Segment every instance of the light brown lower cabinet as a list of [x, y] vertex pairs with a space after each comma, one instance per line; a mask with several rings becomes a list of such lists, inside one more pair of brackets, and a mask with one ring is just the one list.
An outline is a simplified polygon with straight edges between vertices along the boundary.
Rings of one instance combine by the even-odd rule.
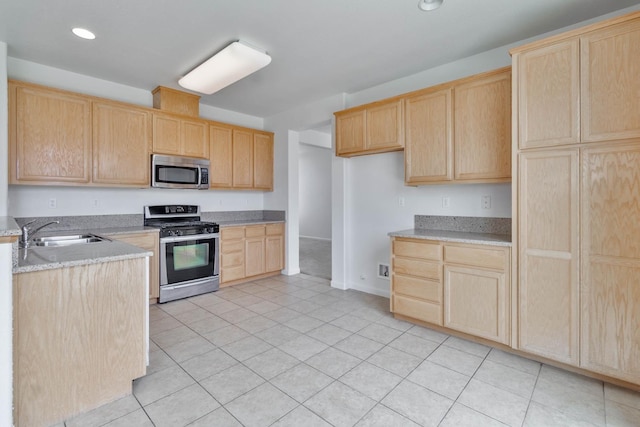
[[262, 277], [278, 274], [284, 267], [284, 223], [273, 223], [271, 224], [260, 224], [237, 227], [222, 227], [221, 232], [221, 278], [220, 283], [222, 287], [229, 286]]
[[76, 414], [87, 411], [131, 393], [133, 379], [146, 375], [146, 306], [149, 297], [145, 294], [146, 258], [124, 260], [19, 274], [13, 275], [13, 324], [14, 420], [17, 427], [35, 427], [52, 425]]
[[149, 297], [150, 303], [156, 303], [159, 296], [159, 257], [158, 253], [159, 247], [159, 236], [157, 232], [146, 232], [144, 233], [132, 233], [126, 234], [106, 235], [111, 239], [124, 242], [144, 249], [153, 252], [153, 256], [149, 257]]
[[449, 244], [421, 239], [393, 238], [391, 311], [398, 315], [459, 331], [503, 344], [510, 344], [510, 307], [511, 301], [509, 264], [510, 260], [510, 248], [496, 246]]

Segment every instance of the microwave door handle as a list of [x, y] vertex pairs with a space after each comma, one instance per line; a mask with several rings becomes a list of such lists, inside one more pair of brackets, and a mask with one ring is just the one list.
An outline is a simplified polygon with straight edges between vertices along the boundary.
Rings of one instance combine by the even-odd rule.
[[198, 173], [198, 178], [197, 187], [200, 188], [202, 183], [202, 173], [201, 166], [198, 165], [197, 167]]

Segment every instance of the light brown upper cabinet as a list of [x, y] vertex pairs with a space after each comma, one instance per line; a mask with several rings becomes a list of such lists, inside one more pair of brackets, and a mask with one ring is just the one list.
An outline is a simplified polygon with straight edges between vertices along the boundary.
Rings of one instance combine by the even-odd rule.
[[270, 134], [254, 132], [253, 153], [253, 157], [254, 171], [253, 175], [254, 179], [253, 187], [257, 189], [269, 190], [269, 191], [273, 190], [273, 164], [274, 160], [273, 145], [273, 139]]
[[336, 123], [336, 155], [346, 157], [402, 150], [404, 146], [403, 111], [403, 99], [395, 98], [390, 100], [382, 101], [335, 113]]
[[9, 150], [10, 154], [9, 167], [9, 183], [14, 184], [49, 184], [62, 185], [85, 184], [90, 183], [91, 171], [91, 101], [85, 97], [68, 92], [20, 82], [9, 81]]
[[209, 158], [209, 146], [208, 123], [202, 120], [185, 118], [180, 116], [163, 113], [159, 113], [153, 112], [153, 152], [160, 154], [178, 155], [190, 157]]
[[253, 145], [254, 147], [253, 132], [242, 129], [233, 129], [233, 188], [253, 188], [253, 170], [254, 158]]
[[511, 68], [507, 67], [419, 91], [405, 98], [405, 130], [406, 134], [405, 149], [405, 182], [409, 185], [458, 182], [463, 183], [492, 182], [508, 182], [511, 178]]
[[430, 91], [407, 99], [405, 104], [406, 114], [405, 180], [407, 184], [451, 181], [453, 177], [452, 113], [452, 91], [449, 87], [445, 89]]
[[149, 185], [149, 159], [151, 144], [151, 114], [143, 109], [135, 109], [128, 105], [112, 102], [94, 102], [92, 104], [93, 124], [92, 128], [93, 138], [93, 172], [92, 181], [96, 184], [145, 187]]
[[209, 172], [209, 176], [210, 188], [231, 188], [233, 185], [233, 128], [228, 126], [211, 124], [209, 129], [210, 145], [210, 158], [211, 166]]

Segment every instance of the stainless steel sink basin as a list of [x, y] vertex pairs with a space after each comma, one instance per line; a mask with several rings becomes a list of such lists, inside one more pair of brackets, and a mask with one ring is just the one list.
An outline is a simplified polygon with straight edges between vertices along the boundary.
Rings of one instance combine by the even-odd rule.
[[31, 240], [30, 244], [34, 246], [66, 246], [78, 244], [84, 244], [102, 242], [111, 240], [106, 238], [92, 234], [74, 234], [72, 235], [60, 235], [35, 238]]

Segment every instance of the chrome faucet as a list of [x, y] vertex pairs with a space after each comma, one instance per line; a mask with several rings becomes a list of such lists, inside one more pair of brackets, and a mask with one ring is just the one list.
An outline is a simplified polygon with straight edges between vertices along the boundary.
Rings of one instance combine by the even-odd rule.
[[59, 224], [59, 221], [52, 221], [44, 224], [33, 230], [30, 228], [28, 226], [37, 220], [33, 220], [21, 226], [22, 234], [20, 242], [20, 246], [24, 248], [29, 246], [30, 241], [36, 233], [45, 227], [54, 224]]

